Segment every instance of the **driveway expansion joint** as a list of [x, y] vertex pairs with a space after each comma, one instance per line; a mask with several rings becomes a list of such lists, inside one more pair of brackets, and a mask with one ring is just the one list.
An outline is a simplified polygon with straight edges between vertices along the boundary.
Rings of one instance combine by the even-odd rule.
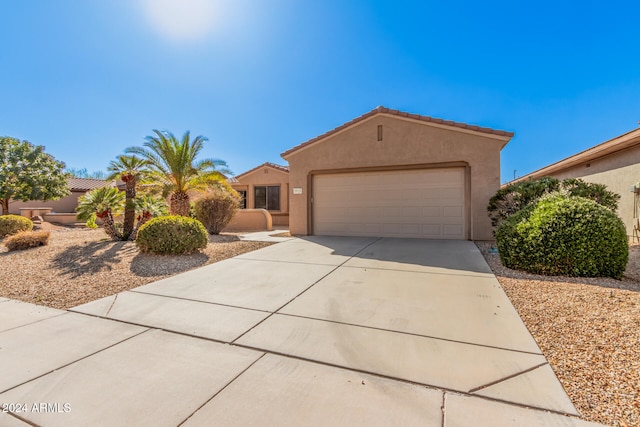
[[548, 362], [545, 362], [522, 371], [505, 377], [471, 389], [467, 392], [470, 394], [476, 393], [476, 392], [495, 385], [519, 376], [533, 371], [543, 366], [548, 365]]
[[[36, 380], [66, 367], [74, 364], [111, 348], [143, 334], [151, 330], [151, 328], [145, 327], [147, 328], [133, 335], [112, 344], [98, 350], [67, 363], [61, 365], [55, 368], [21, 383], [8, 388], [4, 390], [0, 390], [0, 394], [2, 394], [21, 386], [28, 383]], [[100, 317], [98, 316], [91, 316], [94, 317]]]
[[[366, 245], [352, 256], [348, 257], [345, 261], [338, 265], [328, 265], [335, 267], [315, 281], [288, 301], [286, 302], [266, 317], [232, 341], [231, 340], [230, 344], [234, 345], [237, 341], [272, 317], [275, 314], [282, 314], [278, 312], [285, 307], [310, 289], [325, 278], [330, 275], [347, 262], [373, 244], [377, 242], [383, 238], [379, 238]], [[313, 264], [309, 263], [309, 265], [319, 265], [317, 264]], [[304, 263], [295, 263], [298, 264], [306, 264]], [[326, 265], [325, 263], [320, 265]]]
[[[360, 328], [400, 334], [405, 335], [431, 339], [442, 341], [474, 346], [493, 349], [518, 353], [527, 354], [538, 356], [544, 356], [543, 352], [534, 352], [501, 347], [484, 344], [470, 342], [439, 337], [438, 336], [424, 335], [416, 333], [371, 326], [320, 318], [288, 313], [275, 312], [271, 314], [277, 314], [283, 316], [312, 320]], [[539, 366], [542, 366], [548, 362], [546, 362]], [[496, 382], [504, 381], [502, 379]], [[519, 375], [518, 373], [513, 376]]]
[[259, 357], [226, 383], [222, 388], [216, 392], [208, 399], [201, 405], [197, 408], [187, 417], [183, 421], [178, 424], [178, 427], [183, 425], [195, 414], [221, 393], [229, 386], [252, 367], [268, 353], [263, 352]]

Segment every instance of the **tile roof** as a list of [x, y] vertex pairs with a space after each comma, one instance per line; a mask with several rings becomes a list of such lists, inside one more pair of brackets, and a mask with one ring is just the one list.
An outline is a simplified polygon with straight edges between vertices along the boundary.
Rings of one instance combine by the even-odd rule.
[[68, 179], [68, 184], [71, 191], [87, 191], [108, 186], [113, 186], [113, 182], [104, 180], [97, 179], [81, 178], [77, 178], [73, 177]]
[[279, 165], [270, 162], [266, 162], [262, 164], [243, 173], [236, 176], [236, 181], [237, 183], [237, 178], [251, 173], [263, 167], [269, 167], [277, 170], [282, 172], [289, 173], [289, 166]]
[[453, 127], [510, 138], [514, 136], [513, 132], [501, 130], [497, 130], [485, 127], [447, 120], [415, 114], [413, 114], [380, 106], [352, 120], [325, 133], [296, 146], [282, 153], [281, 156], [284, 157], [300, 149], [310, 145], [318, 141], [334, 134], [353, 125], [378, 114], [387, 114], [447, 126]]
[[640, 145], [640, 128], [638, 128], [594, 146], [588, 149], [563, 159], [530, 173], [502, 185], [503, 186], [528, 179], [534, 179], [544, 177], [581, 164], [590, 161], [615, 153], [622, 150]]

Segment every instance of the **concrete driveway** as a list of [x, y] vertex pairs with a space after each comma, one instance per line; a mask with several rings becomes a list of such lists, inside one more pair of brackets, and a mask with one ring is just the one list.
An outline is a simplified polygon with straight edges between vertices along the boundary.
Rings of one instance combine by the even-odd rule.
[[291, 240], [64, 311], [0, 299], [0, 403], [12, 413], [0, 411], [0, 426], [156, 426], [411, 425], [440, 427], [467, 426], [596, 426], [581, 420], [547, 362], [473, 242], [329, 237], [311, 237]]

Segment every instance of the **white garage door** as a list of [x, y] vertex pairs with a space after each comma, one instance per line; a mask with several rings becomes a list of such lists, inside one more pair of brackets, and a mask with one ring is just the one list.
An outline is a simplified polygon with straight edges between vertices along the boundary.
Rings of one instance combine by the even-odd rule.
[[465, 168], [460, 168], [429, 169], [329, 174], [314, 175], [313, 185], [313, 232], [317, 235], [404, 237], [444, 239], [465, 239]]

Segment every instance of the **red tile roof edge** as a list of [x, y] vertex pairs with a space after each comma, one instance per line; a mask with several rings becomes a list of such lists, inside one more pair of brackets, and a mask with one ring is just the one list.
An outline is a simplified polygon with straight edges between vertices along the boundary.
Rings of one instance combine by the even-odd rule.
[[265, 163], [259, 165], [247, 171], [235, 176], [237, 183], [237, 178], [246, 175], [266, 166], [280, 171], [283, 172], [289, 173], [289, 166], [284, 166], [269, 162], [265, 162]]
[[80, 178], [72, 177], [68, 179], [68, 185], [71, 191], [86, 191], [113, 185], [113, 181], [102, 180], [98, 179], [88, 178]]
[[298, 145], [282, 153], [281, 156], [284, 157], [298, 150], [336, 133], [344, 129], [375, 115], [381, 113], [399, 116], [422, 121], [466, 129], [478, 132], [486, 133], [501, 136], [510, 137], [514, 137], [514, 132], [499, 130], [458, 122], [416, 114], [404, 112], [399, 110], [390, 109], [379, 105], [378, 107], [362, 115], [331, 130]]

